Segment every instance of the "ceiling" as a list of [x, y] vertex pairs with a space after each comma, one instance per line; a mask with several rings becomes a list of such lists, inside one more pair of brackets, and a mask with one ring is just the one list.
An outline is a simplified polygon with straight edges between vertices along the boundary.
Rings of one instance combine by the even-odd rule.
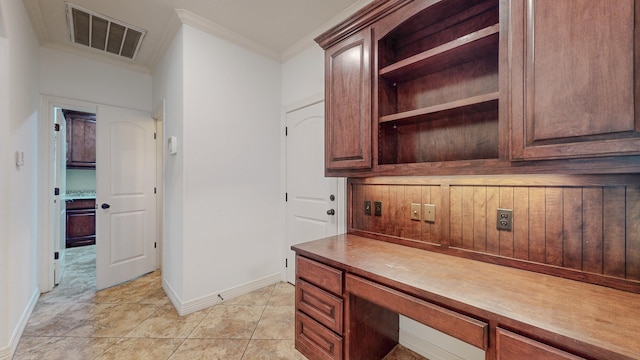
[[23, 0], [41, 44], [91, 56], [100, 60], [126, 66], [144, 72], [152, 72], [181, 25], [188, 24], [280, 61], [285, 59], [311, 44], [310, 40], [372, 0], [106, 0], [69, 0], [68, 2], [104, 16], [110, 17], [148, 31], [135, 59], [131, 60], [72, 43], [67, 23], [65, 0]]

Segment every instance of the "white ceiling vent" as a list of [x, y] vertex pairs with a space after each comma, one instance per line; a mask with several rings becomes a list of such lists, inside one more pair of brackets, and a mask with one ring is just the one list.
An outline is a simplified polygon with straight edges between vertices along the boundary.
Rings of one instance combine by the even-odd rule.
[[72, 42], [117, 55], [130, 59], [135, 59], [143, 39], [147, 31], [106, 16], [81, 8], [73, 4], [67, 3], [67, 15], [70, 33]]

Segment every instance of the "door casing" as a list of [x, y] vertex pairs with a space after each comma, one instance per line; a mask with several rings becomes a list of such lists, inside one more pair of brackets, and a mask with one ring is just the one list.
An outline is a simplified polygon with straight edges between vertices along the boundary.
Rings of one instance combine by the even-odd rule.
[[[39, 251], [38, 260], [38, 284], [40, 292], [48, 292], [54, 288], [54, 264], [53, 252], [55, 235], [54, 214], [50, 205], [53, 200], [54, 178], [53, 168], [54, 164], [54, 142], [52, 134], [55, 118], [54, 112], [55, 108], [61, 108], [84, 112], [97, 113], [99, 104], [49, 95], [42, 95], [41, 99], [38, 132], [38, 155], [39, 159], [38, 164], [39, 177], [38, 184], [38, 211], [40, 215], [38, 221], [38, 247]], [[158, 192], [162, 192], [162, 187], [158, 187]]]

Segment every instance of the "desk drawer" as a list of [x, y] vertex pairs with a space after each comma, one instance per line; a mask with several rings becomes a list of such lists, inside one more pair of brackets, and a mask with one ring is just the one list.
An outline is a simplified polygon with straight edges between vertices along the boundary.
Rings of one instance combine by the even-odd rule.
[[484, 350], [488, 350], [488, 324], [483, 322], [441, 307], [371, 281], [349, 274], [346, 277], [346, 290], [348, 294], [362, 298], [389, 310], [406, 316]]
[[339, 334], [342, 334], [343, 326], [343, 300], [320, 289], [302, 280], [298, 280], [296, 288], [296, 303], [299, 309], [319, 322]]
[[343, 282], [342, 271], [309, 259], [297, 255], [296, 273], [298, 278], [302, 279], [336, 295], [342, 296]]
[[295, 348], [309, 359], [332, 360], [341, 360], [343, 357], [343, 339], [328, 329], [301, 312], [297, 310], [295, 328], [296, 333], [295, 340]]
[[550, 346], [497, 327], [497, 360], [524, 359], [564, 360], [578, 360], [582, 358]]

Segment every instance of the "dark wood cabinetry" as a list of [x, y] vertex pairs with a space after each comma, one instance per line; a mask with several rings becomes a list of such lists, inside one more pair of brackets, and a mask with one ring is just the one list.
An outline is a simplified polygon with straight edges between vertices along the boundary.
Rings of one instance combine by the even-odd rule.
[[576, 356], [558, 349], [531, 339], [497, 327], [496, 333], [497, 341], [497, 359], [501, 360], [520, 359], [533, 359], [556, 360], [577, 360], [585, 358]]
[[511, 2], [512, 33], [514, 38], [525, 41], [513, 41], [512, 56], [512, 158], [517, 159], [569, 158], [640, 153], [640, 18], [640, 2], [632, 0], [606, 1], [572, 0], [567, 1], [541, 0]]
[[295, 342], [298, 350], [311, 359], [325, 359], [338, 360], [343, 359], [343, 275], [342, 271], [303, 257], [296, 257], [296, 303], [295, 326], [296, 335]]
[[326, 50], [326, 174], [330, 176], [369, 177], [375, 175], [421, 175], [543, 173], [628, 173], [640, 171], [640, 80], [640, 0], [609, 1], [569, 0], [558, 2], [550, 0], [417, 0], [413, 1], [389, 0], [374, 2], [315, 40]]
[[72, 247], [95, 244], [96, 233], [95, 218], [96, 213], [95, 208], [95, 199], [81, 199], [79, 200], [67, 200], [66, 205], [66, 248]]
[[334, 45], [326, 51], [326, 102], [326, 126], [325, 140], [326, 144], [325, 163], [327, 169], [371, 169], [371, 28], [366, 28], [347, 39]]
[[[640, 332], [636, 319], [640, 318], [640, 295], [576, 281], [422, 250], [350, 234], [345, 234], [296, 245], [291, 248], [297, 253], [298, 264], [303, 260], [317, 269], [331, 269], [314, 273], [325, 279], [324, 274], [341, 274], [342, 295], [336, 295], [344, 299], [344, 333], [336, 333], [296, 308], [303, 318], [296, 323], [309, 332], [296, 331], [296, 347], [310, 359], [382, 359], [398, 341], [398, 314], [404, 315], [485, 351], [487, 359], [640, 359], [638, 340]], [[317, 341], [318, 347], [309, 352], [300, 342]], [[330, 309], [320, 301], [315, 301], [319, 308]], [[333, 350], [329, 357], [321, 348]], [[344, 354], [338, 353], [342, 342]], [[314, 302], [316, 298], [311, 296], [307, 301]]]
[[498, 0], [483, 1], [445, 1], [425, 8], [427, 2], [418, 1], [404, 7], [395, 14], [376, 23], [377, 65], [377, 85], [374, 90], [377, 99], [378, 153], [378, 165], [485, 159], [499, 159], [498, 103], [500, 96], [498, 83], [499, 23]]
[[67, 167], [72, 168], [95, 169], [96, 165], [96, 120], [94, 114], [71, 111], [64, 111], [67, 129], [66, 133], [67, 139]]

